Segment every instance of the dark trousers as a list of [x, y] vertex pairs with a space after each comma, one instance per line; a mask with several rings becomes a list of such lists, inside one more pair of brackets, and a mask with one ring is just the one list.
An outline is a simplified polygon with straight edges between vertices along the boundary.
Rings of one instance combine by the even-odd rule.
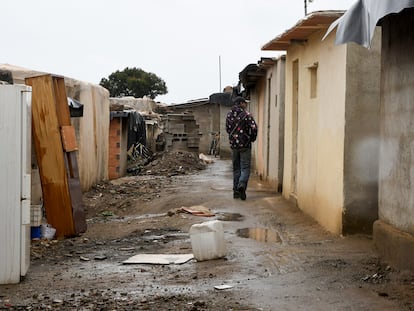
[[233, 175], [233, 191], [238, 191], [239, 188], [242, 187], [246, 190], [250, 174], [251, 158], [251, 148], [243, 148], [241, 149], [232, 149], [232, 153]]

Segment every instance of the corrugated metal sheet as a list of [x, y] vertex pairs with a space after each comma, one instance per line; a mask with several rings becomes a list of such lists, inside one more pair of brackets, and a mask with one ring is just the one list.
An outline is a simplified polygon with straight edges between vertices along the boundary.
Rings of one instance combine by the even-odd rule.
[[337, 28], [335, 44], [339, 45], [349, 42], [354, 42], [363, 46], [369, 48], [373, 37], [376, 26], [383, 17], [393, 13], [399, 13], [404, 9], [414, 7], [414, 0], [380, 0], [358, 0], [343, 16], [331, 24], [323, 39], [334, 29]]

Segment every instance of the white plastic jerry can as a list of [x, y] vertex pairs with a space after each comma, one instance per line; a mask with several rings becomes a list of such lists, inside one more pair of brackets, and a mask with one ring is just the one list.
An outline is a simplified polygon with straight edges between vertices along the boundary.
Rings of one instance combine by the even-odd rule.
[[197, 261], [201, 261], [221, 258], [226, 256], [226, 251], [226, 243], [225, 245], [223, 226], [222, 222], [218, 220], [214, 220], [199, 224], [195, 224], [191, 226], [189, 233], [194, 257]]

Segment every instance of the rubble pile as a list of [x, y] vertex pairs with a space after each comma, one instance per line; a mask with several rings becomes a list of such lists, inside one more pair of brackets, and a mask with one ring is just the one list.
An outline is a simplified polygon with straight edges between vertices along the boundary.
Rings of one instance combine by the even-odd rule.
[[183, 151], [170, 151], [166, 152], [155, 153], [151, 162], [144, 166], [139, 175], [158, 175], [167, 176], [182, 175], [205, 169], [206, 167], [205, 162], [200, 159], [197, 153], [193, 152]]
[[149, 178], [149, 176], [127, 176], [111, 181], [103, 181], [92, 187], [90, 191], [84, 193], [83, 200], [88, 218], [99, 216], [103, 216], [105, 217], [117, 215], [119, 216], [134, 210], [137, 202], [149, 202], [159, 195], [161, 189], [167, 178], [162, 176]]
[[137, 202], [149, 202], [158, 197], [165, 184], [171, 184], [172, 180], [168, 177], [190, 174], [206, 168], [206, 162], [200, 159], [198, 153], [183, 151], [169, 151], [154, 154], [150, 162], [144, 163], [139, 161], [135, 162], [137, 169], [133, 171], [130, 175], [109, 181], [103, 181], [93, 186], [88, 192], [84, 193], [83, 200], [85, 206], [86, 214], [88, 218], [98, 217], [103, 218], [115, 216], [121, 216], [135, 210]]

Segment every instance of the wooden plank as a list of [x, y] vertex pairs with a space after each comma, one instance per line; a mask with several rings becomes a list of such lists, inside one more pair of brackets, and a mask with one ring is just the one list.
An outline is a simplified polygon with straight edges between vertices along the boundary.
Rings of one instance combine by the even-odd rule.
[[73, 126], [66, 126], [66, 125], [61, 127], [62, 144], [63, 144], [64, 151], [69, 152], [70, 152], [78, 150], [76, 139], [75, 130]]
[[59, 127], [71, 125], [70, 113], [67, 101], [66, 88], [63, 77], [54, 75], [52, 76], [53, 84], [54, 95], [55, 97], [56, 111]]
[[[72, 131], [67, 135], [71, 135], [70, 139], [72, 140], [73, 145], [67, 147], [65, 155], [65, 161], [68, 178], [69, 190], [71, 198], [73, 222], [76, 234], [85, 232], [87, 228], [86, 219], [83, 202], [76, 155], [73, 151], [76, 150], [72, 147], [76, 145], [76, 138], [74, 130], [71, 124], [70, 112], [67, 101], [66, 87], [64, 82], [64, 78], [59, 76], [52, 76], [57, 116], [59, 125], [63, 133], [70, 128]], [[65, 147], [65, 137], [62, 136], [62, 143]]]
[[78, 234], [81, 233], [86, 232], [87, 228], [86, 218], [84, 210], [83, 199], [78, 171], [76, 155], [74, 152], [67, 152], [66, 155], [66, 162], [67, 166], [70, 171], [69, 184], [69, 188], [71, 197], [72, 205], [72, 213], [74, 221], [75, 232]]
[[42, 186], [44, 206], [48, 222], [56, 229], [56, 235], [59, 237], [75, 236], [75, 231], [73, 219], [71, 202], [65, 165], [65, 162], [55, 102], [55, 94], [53, 88], [53, 82], [50, 74], [41, 76], [26, 78], [26, 84], [32, 86], [32, 126], [33, 138]]

